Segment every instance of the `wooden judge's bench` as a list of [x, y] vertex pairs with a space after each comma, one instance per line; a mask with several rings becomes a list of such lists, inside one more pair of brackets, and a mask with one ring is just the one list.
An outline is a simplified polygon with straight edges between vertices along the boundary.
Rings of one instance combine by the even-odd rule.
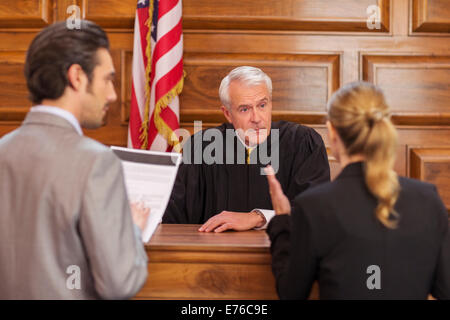
[[[179, 225], [161, 224], [146, 247], [149, 260], [148, 267], [149, 275], [146, 283], [135, 299], [230, 299], [263, 300], [278, 299], [275, 287], [275, 282], [271, 269], [270, 241], [265, 231], [254, 230], [243, 232], [206, 233], [196, 231], [201, 225]], [[314, 287], [310, 298], [318, 298], [317, 286]]]

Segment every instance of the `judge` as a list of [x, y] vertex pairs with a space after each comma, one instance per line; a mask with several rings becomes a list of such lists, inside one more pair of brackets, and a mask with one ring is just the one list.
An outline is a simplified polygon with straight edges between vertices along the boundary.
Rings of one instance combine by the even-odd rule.
[[240, 231], [264, 227], [274, 215], [270, 198], [267, 180], [263, 169], [268, 164], [278, 167], [277, 177], [290, 200], [310, 187], [330, 180], [329, 166], [325, 147], [320, 135], [312, 128], [285, 121], [271, 122], [272, 102], [272, 81], [261, 69], [245, 66], [233, 70], [222, 80], [219, 90], [222, 111], [228, 123], [196, 133], [184, 146], [184, 162], [180, 167], [170, 200], [162, 221], [168, 223], [203, 224], [199, 230], [207, 232], [221, 232], [230, 229]]

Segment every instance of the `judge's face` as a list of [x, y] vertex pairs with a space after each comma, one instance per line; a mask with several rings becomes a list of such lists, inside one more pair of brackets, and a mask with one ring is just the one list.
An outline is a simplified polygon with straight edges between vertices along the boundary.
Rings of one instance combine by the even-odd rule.
[[248, 86], [238, 81], [232, 81], [229, 86], [229, 95], [231, 103], [231, 107], [229, 108], [222, 106], [222, 110], [227, 120], [232, 123], [235, 129], [245, 143], [250, 146], [254, 146], [265, 141], [271, 129], [271, 118], [272, 104], [269, 92], [265, 84], [252, 86]]
[[116, 100], [117, 96], [114, 87], [114, 77], [115, 73], [112, 59], [108, 50], [102, 48], [98, 50], [97, 55], [98, 63], [93, 71], [93, 76], [91, 82], [87, 84], [82, 100], [82, 105], [80, 119], [80, 123], [84, 128], [93, 129], [99, 127], [105, 123], [105, 117], [108, 109], [108, 105]]

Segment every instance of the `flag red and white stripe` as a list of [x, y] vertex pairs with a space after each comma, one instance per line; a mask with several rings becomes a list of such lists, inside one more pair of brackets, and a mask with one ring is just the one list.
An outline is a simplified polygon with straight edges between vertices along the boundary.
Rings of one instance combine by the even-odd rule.
[[134, 34], [134, 46], [132, 68], [132, 87], [128, 141], [128, 147], [164, 151], [179, 151], [179, 143], [174, 131], [179, 128], [179, 100], [178, 96], [181, 92], [183, 87], [183, 46], [182, 23], [182, 0], [139, 0], [137, 5]]

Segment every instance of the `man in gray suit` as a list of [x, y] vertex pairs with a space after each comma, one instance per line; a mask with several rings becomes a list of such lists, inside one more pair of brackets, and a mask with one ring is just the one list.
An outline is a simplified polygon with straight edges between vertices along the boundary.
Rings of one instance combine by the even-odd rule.
[[25, 74], [33, 105], [21, 127], [0, 139], [0, 299], [119, 299], [133, 297], [140, 289], [147, 278], [147, 257], [141, 240], [139, 227], [144, 228], [150, 210], [134, 205], [131, 209], [127, 198], [120, 161], [109, 148], [83, 135], [80, 125], [86, 128], [96, 128], [101, 126], [109, 104], [117, 99], [113, 84], [114, 68], [110, 54], [107, 36], [99, 26], [89, 21], [82, 21], [80, 30], [68, 30], [64, 22], [54, 24], [42, 30], [32, 42], [28, 51], [25, 66]]

